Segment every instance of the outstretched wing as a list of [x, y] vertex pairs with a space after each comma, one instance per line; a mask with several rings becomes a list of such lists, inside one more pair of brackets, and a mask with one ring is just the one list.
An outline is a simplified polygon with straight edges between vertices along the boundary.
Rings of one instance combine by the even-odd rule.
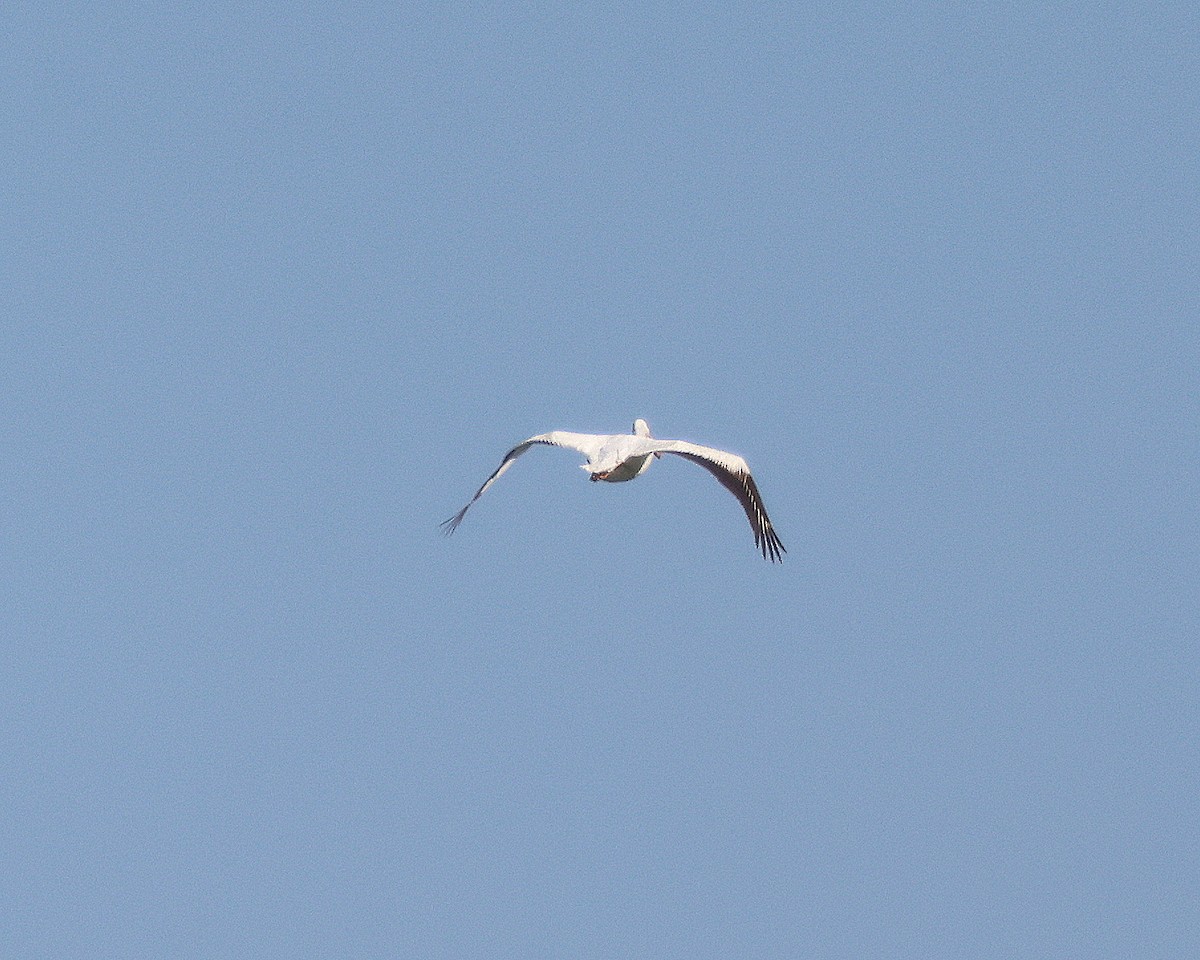
[[467, 504], [456, 514], [441, 524], [447, 536], [453, 534], [464, 518], [468, 510], [499, 477], [511, 466], [514, 461], [534, 445], [548, 445], [575, 449], [591, 459], [597, 451], [604, 437], [596, 435], [572, 433], [563, 431], [554, 431], [530, 438], [514, 447], [506, 453], [499, 466], [482, 485]]
[[761, 496], [745, 460], [736, 454], [683, 441], [665, 440], [651, 440], [645, 445], [656, 452], [675, 454], [703, 467], [737, 498], [746, 513], [754, 534], [756, 545], [770, 562], [780, 562], [786, 550], [777, 535], [763, 505]]

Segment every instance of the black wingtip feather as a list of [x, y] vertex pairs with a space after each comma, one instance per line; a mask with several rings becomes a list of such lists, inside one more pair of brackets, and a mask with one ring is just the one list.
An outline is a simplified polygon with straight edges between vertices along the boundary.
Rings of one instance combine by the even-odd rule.
[[452, 517], [440, 523], [439, 526], [446, 537], [453, 535], [464, 518], [467, 510], [467, 507], [462, 510]]

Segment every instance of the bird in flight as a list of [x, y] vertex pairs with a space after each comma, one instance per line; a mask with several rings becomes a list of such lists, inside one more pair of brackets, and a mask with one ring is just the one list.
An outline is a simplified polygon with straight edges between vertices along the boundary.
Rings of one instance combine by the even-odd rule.
[[580, 468], [589, 473], [590, 480], [613, 483], [629, 481], [646, 472], [653, 460], [667, 454], [679, 456], [703, 467], [737, 498], [749, 520], [757, 546], [765, 559], [780, 563], [785, 550], [766, 513], [759, 492], [745, 460], [736, 454], [679, 440], [665, 440], [652, 438], [646, 419], [636, 419], [632, 434], [604, 435], [554, 431], [529, 438], [508, 451], [497, 468], [462, 509], [442, 524], [447, 535], [452, 534], [462, 522], [468, 510], [511, 465], [519, 457], [534, 445], [548, 445], [576, 450], [588, 459]]

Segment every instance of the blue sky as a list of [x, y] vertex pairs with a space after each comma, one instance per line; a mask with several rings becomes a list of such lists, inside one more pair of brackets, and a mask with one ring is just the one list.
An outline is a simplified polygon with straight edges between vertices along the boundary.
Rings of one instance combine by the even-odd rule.
[[[841, 4], [832, 9], [641, 2], [574, 9], [560, 4], [107, 4], [9, 10], [3, 25], [2, 371], [0, 690], [4, 954], [24, 957], [824, 957], [1195, 957], [1200, 949], [1197, 580], [1200, 18], [1189, 4]], [[723, 446], [748, 458], [789, 555], [779, 568], [761, 561], [739, 507], [703, 470], [664, 460], [634, 485], [588, 484], [571, 452], [535, 449], [494, 487], [449, 542], [437, 531], [518, 440], [549, 429], [622, 432], [641, 415], [659, 435]]]

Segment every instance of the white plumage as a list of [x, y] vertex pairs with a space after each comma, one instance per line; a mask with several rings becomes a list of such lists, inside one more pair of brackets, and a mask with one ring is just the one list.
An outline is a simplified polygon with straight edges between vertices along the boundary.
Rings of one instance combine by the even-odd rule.
[[747, 515], [758, 547], [766, 559], [780, 563], [785, 550], [766, 513], [759, 492], [745, 460], [736, 454], [679, 440], [662, 440], [651, 437], [649, 426], [643, 418], [634, 422], [632, 434], [602, 435], [554, 431], [529, 438], [508, 451], [499, 466], [458, 513], [443, 523], [449, 536], [458, 528], [472, 504], [527, 450], [538, 444], [570, 448], [582, 454], [588, 459], [580, 468], [589, 472], [591, 481], [620, 482], [631, 480], [645, 472], [654, 459], [666, 454], [678, 455], [705, 468], [738, 499]]

